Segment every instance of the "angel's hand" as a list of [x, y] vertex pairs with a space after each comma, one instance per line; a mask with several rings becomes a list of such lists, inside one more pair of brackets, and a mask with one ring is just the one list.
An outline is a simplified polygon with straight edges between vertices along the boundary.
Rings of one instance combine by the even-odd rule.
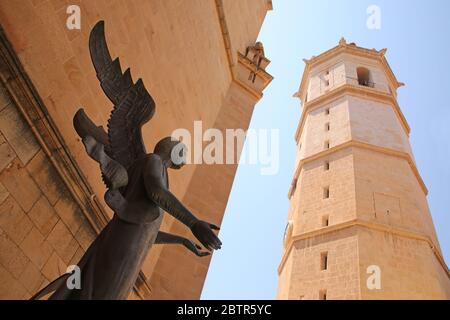
[[190, 240], [186, 239], [182, 242], [185, 247], [196, 255], [200, 257], [206, 256], [210, 255], [210, 252], [206, 251], [199, 251], [202, 250], [202, 247], [196, 244]]
[[222, 244], [218, 237], [216, 236], [212, 230], [218, 230], [220, 229], [216, 226], [212, 224], [199, 220], [194, 223], [194, 224], [191, 228], [191, 230], [194, 235], [202, 244], [207, 250], [220, 249]]

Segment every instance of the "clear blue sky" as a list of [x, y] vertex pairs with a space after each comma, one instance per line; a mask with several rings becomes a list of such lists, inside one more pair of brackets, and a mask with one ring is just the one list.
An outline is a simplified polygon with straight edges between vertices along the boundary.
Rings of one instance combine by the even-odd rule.
[[[266, 56], [273, 62], [267, 69], [275, 78], [265, 92], [264, 97], [256, 107], [251, 124], [252, 128], [280, 128], [280, 169], [278, 174], [273, 176], [261, 176], [259, 166], [243, 165], [239, 167], [226, 211], [220, 236], [224, 246], [213, 257], [202, 295], [202, 299], [271, 299], [275, 297], [278, 279], [277, 270], [282, 252], [282, 238], [287, 218], [288, 206], [287, 192], [292, 178], [296, 146], [293, 138], [300, 116], [300, 102], [291, 96], [298, 88], [304, 66], [301, 58], [309, 58], [335, 46], [343, 35], [348, 41], [367, 48], [388, 48], [387, 58], [399, 81], [405, 82], [406, 86], [399, 89], [399, 103], [411, 127], [410, 139], [419, 170], [429, 190], [428, 200], [445, 259], [450, 264], [450, 209], [448, 205], [450, 190], [449, 186], [450, 178], [450, 105], [450, 0], [431, 0], [427, 1], [409, 0], [380, 1], [374, 0], [273, 0], [274, 10], [268, 13], [259, 37], [264, 44]], [[381, 30], [371, 30], [366, 27], [367, 14], [365, 9], [374, 4], [381, 8]]]

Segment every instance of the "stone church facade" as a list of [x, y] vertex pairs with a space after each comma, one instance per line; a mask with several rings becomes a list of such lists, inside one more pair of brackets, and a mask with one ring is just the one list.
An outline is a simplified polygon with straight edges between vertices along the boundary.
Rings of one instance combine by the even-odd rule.
[[[95, 122], [105, 127], [112, 106], [101, 90], [89, 58], [88, 35], [93, 25], [99, 20], [105, 20], [106, 36], [113, 56], [119, 56], [123, 67], [131, 67], [133, 79], [142, 78], [157, 103], [155, 118], [142, 130], [148, 150], [152, 150], [155, 142], [179, 128], [193, 129], [193, 121], [202, 120], [203, 129], [248, 128], [254, 107], [272, 78], [264, 69], [269, 62], [266, 57], [258, 69], [246, 51], [254, 45], [265, 16], [272, 7], [271, 0], [175, 0], [129, 1], [121, 0], [71, 1], [70, 4], [78, 5], [81, 13], [81, 30], [69, 30], [66, 26], [68, 0], [27, 0], [23, 1], [1, 1], [0, 6], [1, 35], [0, 53], [0, 299], [25, 299], [66, 271], [67, 266], [75, 264], [110, 218], [112, 214], [103, 201], [104, 188], [96, 164], [88, 158], [72, 126], [72, 116], [82, 106]], [[144, 264], [130, 299], [197, 299], [200, 295], [211, 258], [198, 258], [180, 246], [160, 246], [153, 249]], [[199, 217], [220, 225], [236, 171], [237, 165], [200, 165], [189, 166], [171, 175], [171, 191]], [[191, 238], [190, 231], [166, 215], [161, 229]]]

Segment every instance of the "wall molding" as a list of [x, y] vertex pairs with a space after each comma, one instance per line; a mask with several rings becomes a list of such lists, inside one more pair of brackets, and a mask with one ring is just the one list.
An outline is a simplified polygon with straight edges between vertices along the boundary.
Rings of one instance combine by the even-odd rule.
[[[311, 156], [301, 159], [298, 164], [295, 170], [294, 175], [293, 181], [299, 178], [302, 169], [305, 165], [309, 163], [320, 159], [328, 156], [339, 151], [350, 148], [358, 148], [384, 154], [390, 156], [394, 157], [401, 158], [407, 161], [410, 166], [412, 171], [425, 195], [428, 195], [428, 190], [419, 172], [413, 159], [409, 153], [396, 150], [388, 148], [382, 147], [359, 141], [355, 140], [351, 140], [322, 151]], [[289, 191], [288, 198], [289, 198], [293, 195]]]
[[[216, 8], [220, 26], [228, 63], [230, 75], [232, 80], [247, 93], [251, 95], [258, 102], [263, 96], [262, 92], [270, 83], [274, 78], [262, 68], [255, 68], [251, 61], [237, 50], [237, 62], [235, 63], [233, 59], [232, 45], [225, 15], [223, 4], [223, 0], [215, 0]], [[257, 78], [262, 81], [263, 87], [258, 89], [239, 78], [236, 68], [243, 68], [248, 69], [249, 72], [254, 72]], [[273, 10], [272, 2], [267, 0], [268, 10]], [[265, 65], [268, 65], [271, 61], [264, 57]]]
[[373, 101], [387, 104], [393, 107], [395, 113], [408, 138], [410, 133], [410, 128], [405, 117], [402, 112], [396, 99], [393, 95], [385, 93], [373, 88], [363, 86], [348, 84], [344, 84], [333, 89], [325, 94], [318, 97], [304, 104], [300, 121], [295, 134], [295, 140], [298, 144], [305, 124], [307, 115], [311, 112], [323, 106], [339, 99], [345, 96], [351, 96], [364, 99], [369, 99]]
[[361, 227], [372, 230], [389, 233], [396, 236], [426, 242], [449, 278], [450, 278], [450, 271], [443, 257], [432, 239], [427, 235], [417, 232], [378, 223], [371, 222], [359, 219], [355, 219], [350, 221], [315, 230], [291, 237], [288, 241], [280, 264], [278, 268], [278, 274], [281, 274], [291, 251], [295, 243], [299, 241], [309, 239], [315, 237], [332, 233], [355, 227]]

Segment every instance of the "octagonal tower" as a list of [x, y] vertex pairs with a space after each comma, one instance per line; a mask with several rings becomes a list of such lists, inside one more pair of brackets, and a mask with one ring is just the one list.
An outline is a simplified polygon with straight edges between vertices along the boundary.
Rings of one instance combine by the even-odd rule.
[[279, 285], [277, 297], [281, 299], [450, 299], [449, 270], [442, 256], [427, 202], [427, 189], [417, 169], [409, 141], [410, 128], [397, 102], [397, 89], [403, 84], [398, 82], [385, 57], [386, 50], [365, 49], [341, 39], [338, 46], [305, 62], [306, 66], [299, 91], [294, 95], [301, 99], [303, 107], [301, 119], [296, 134], [297, 156], [293, 181], [289, 192], [290, 206], [284, 242], [284, 253], [279, 269]]

